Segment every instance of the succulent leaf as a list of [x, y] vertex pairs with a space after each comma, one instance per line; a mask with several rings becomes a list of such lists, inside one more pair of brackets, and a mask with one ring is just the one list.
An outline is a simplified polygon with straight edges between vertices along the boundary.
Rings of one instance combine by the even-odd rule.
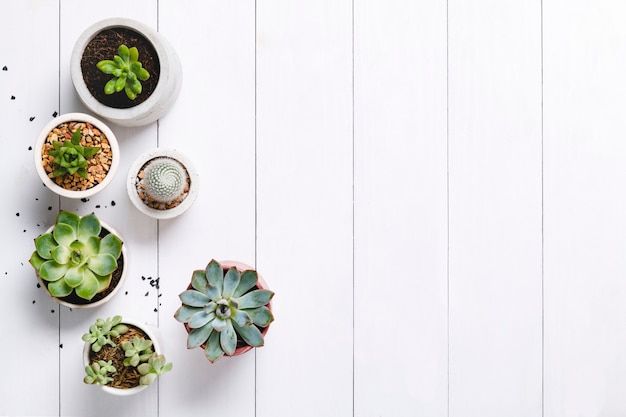
[[210, 322], [199, 328], [194, 329], [189, 333], [187, 341], [187, 348], [193, 348], [199, 346], [206, 342], [209, 337], [213, 331], [213, 328]]
[[76, 294], [82, 298], [86, 300], [90, 300], [97, 294], [100, 287], [99, 283], [94, 274], [89, 269], [85, 268], [83, 270], [83, 279], [81, 283], [75, 290]]
[[70, 226], [77, 231], [80, 220], [80, 216], [73, 212], [63, 210], [58, 213], [54, 223], [58, 224], [62, 223]]
[[39, 256], [36, 250], [35, 252], [33, 252], [30, 259], [29, 260], [30, 264], [38, 271], [46, 260]]
[[182, 305], [176, 312], [174, 316], [176, 320], [180, 321], [181, 322], [188, 322], [193, 315], [203, 309], [202, 307], [193, 307], [186, 305]]
[[258, 279], [258, 275], [256, 271], [248, 270], [243, 272], [242, 271], [239, 284], [232, 296], [236, 298], [241, 297], [241, 296], [251, 290], [257, 283]]
[[221, 347], [220, 342], [220, 334], [217, 332], [212, 332], [209, 337], [205, 350], [205, 355], [210, 362], [215, 362], [225, 354]]
[[199, 270], [195, 270], [192, 274], [191, 284], [194, 289], [202, 293], [206, 293], [206, 290], [209, 284], [206, 278], [205, 271]]
[[97, 68], [102, 72], [106, 74], [112, 74], [115, 69], [117, 69], [117, 65], [114, 61], [110, 60], [102, 60], [96, 64]]
[[70, 287], [75, 288], [79, 286], [83, 281], [84, 277], [83, 272], [84, 267], [73, 267], [69, 268], [65, 275], [65, 281]]
[[232, 319], [234, 321], [241, 327], [249, 325], [253, 323], [253, 320], [247, 311], [242, 310], [238, 310], [233, 314]]
[[240, 280], [240, 274], [235, 267], [229, 269], [224, 278], [223, 285], [222, 297], [229, 299], [232, 297], [235, 290], [239, 284]]
[[180, 294], [180, 298], [183, 303], [189, 306], [194, 307], [202, 307], [212, 301], [208, 296], [195, 290], [187, 290]]
[[254, 347], [258, 347], [263, 346], [264, 341], [262, 335], [260, 331], [257, 327], [253, 325], [240, 327], [236, 323], [232, 323], [235, 330], [247, 344]]
[[104, 91], [106, 95], [110, 95], [116, 92], [115, 89], [116, 84], [118, 79], [120, 79], [118, 75], [107, 82], [104, 87]]
[[238, 298], [239, 304], [239, 309], [246, 309], [259, 307], [268, 304], [272, 298], [274, 294], [272, 291], [266, 290], [254, 290]]
[[220, 332], [224, 330], [227, 326], [228, 322], [230, 322], [230, 320], [228, 319], [224, 319], [219, 317], [215, 317], [215, 319], [211, 321], [212, 326], [215, 331]]
[[269, 325], [274, 319], [272, 312], [266, 306], [263, 306], [251, 309], [244, 310], [249, 316], [254, 324], [260, 327], [265, 327]]
[[51, 260], [43, 263], [39, 271], [39, 275], [46, 281], [53, 282], [60, 280], [65, 274], [69, 268], [69, 266], [65, 264], [64, 265], [60, 264], [53, 260]]
[[55, 241], [60, 245], [64, 246], [68, 246], [76, 240], [77, 236], [74, 228], [69, 225], [62, 223], [57, 223], [54, 228], [52, 234]]
[[51, 252], [51, 258], [59, 264], [67, 264], [70, 262], [72, 253], [73, 252], [69, 247], [65, 246], [56, 246]]
[[214, 286], [219, 290], [221, 296], [221, 291], [223, 287], [223, 270], [221, 265], [216, 261], [212, 259], [207, 266], [205, 271], [207, 279], [210, 285]]
[[93, 272], [98, 275], [105, 276], [110, 274], [117, 269], [117, 262], [115, 258], [111, 254], [107, 253], [101, 253], [94, 256], [89, 257], [87, 264], [89, 268]]
[[47, 233], [41, 235], [34, 240], [36, 249], [36, 253], [43, 259], [52, 259], [51, 251], [57, 246], [57, 244], [53, 237], [51, 233]]
[[197, 313], [193, 315], [190, 319], [188, 323], [190, 328], [194, 329], [197, 328], [202, 327], [213, 320], [216, 316], [214, 312], [207, 312], [202, 310]]
[[121, 239], [117, 236], [115, 234], [109, 233], [101, 239], [99, 251], [101, 253], [106, 253], [110, 254], [117, 259], [121, 254], [123, 243]]
[[72, 293], [73, 288], [68, 285], [64, 280], [59, 280], [49, 283], [47, 288], [51, 295], [55, 297], [63, 297], [67, 296]]
[[80, 218], [78, 225], [77, 232], [77, 238], [82, 241], [84, 241], [92, 236], [99, 236], [101, 229], [101, 224], [98, 218], [94, 213], [90, 213]]
[[224, 353], [228, 355], [232, 355], [236, 348], [237, 336], [230, 319], [226, 321], [226, 326], [220, 334], [220, 344]]

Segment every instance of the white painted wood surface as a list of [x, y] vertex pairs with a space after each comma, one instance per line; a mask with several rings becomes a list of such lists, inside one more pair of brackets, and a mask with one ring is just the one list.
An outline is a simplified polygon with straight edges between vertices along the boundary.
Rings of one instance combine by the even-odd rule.
[[[0, 273], [0, 416], [172, 416], [214, 415], [251, 416], [616, 417], [626, 415], [626, 261], [625, 136], [626, 3], [619, 0], [475, 0], [432, 0], [207, 1], [143, 0], [132, 1], [24, 0], [4, 4], [0, 19], [0, 141], [3, 145], [0, 220], [5, 238]], [[181, 96], [172, 110], [157, 123], [140, 128], [114, 128], [123, 153], [120, 173], [109, 188], [86, 202], [58, 199], [40, 184], [32, 164], [32, 145], [40, 128], [57, 113], [85, 111], [72, 89], [68, 61], [74, 40], [91, 22], [118, 15], [133, 18], [157, 28], [177, 47], [185, 71]], [[204, 267], [210, 259], [236, 259], [257, 267], [275, 293], [275, 319], [262, 349], [210, 365], [199, 350], [187, 351], [184, 328], [172, 318], [193, 270]], [[72, 311], [53, 302], [38, 286], [29, 262], [33, 239], [50, 225], [59, 209], [95, 212], [119, 231], [128, 246], [130, 273], [123, 289], [110, 303], [94, 311]], [[82, 383], [81, 335], [94, 319], [120, 313], [158, 326], [174, 370], [136, 397], [114, 398]], [[176, 148], [194, 158], [201, 175], [200, 197], [189, 211], [174, 220], [155, 221], [140, 214], [127, 199], [123, 174], [142, 151], [155, 146]]]

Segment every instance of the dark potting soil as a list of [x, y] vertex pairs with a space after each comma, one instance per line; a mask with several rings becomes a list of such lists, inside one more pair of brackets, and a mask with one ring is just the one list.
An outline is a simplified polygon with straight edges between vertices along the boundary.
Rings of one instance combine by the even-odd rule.
[[[102, 104], [115, 108], [129, 108], [142, 103], [147, 99], [157, 86], [160, 72], [160, 63], [156, 51], [151, 42], [137, 32], [127, 28], [116, 27], [103, 30], [96, 35], [86, 46], [81, 62], [81, 68], [84, 81], [91, 94]], [[123, 90], [107, 96], [104, 92], [104, 85], [114, 76], [102, 73], [96, 66], [98, 62], [105, 59], [112, 60], [117, 53], [118, 47], [124, 43], [128, 48], [137, 47], [139, 54], [138, 60], [151, 76], [146, 81], [142, 81], [142, 91], [134, 100], [130, 100]]]

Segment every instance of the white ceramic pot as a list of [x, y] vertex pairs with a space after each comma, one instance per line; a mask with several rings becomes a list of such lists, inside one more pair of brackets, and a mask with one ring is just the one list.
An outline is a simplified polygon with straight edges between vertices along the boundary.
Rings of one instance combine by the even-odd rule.
[[[178, 97], [182, 83], [182, 67], [178, 56], [174, 48], [159, 32], [142, 23], [128, 18], [110, 18], [95, 23], [86, 29], [80, 36], [76, 42], [72, 52], [70, 64], [71, 78], [78, 96], [88, 109], [97, 115], [113, 123], [123, 126], [139, 126], [148, 124], [155, 121], [164, 115], [174, 103]], [[89, 91], [84, 81], [81, 68], [81, 61], [85, 47], [101, 31], [116, 27], [126, 28], [135, 31], [151, 42], [157, 53], [160, 66], [159, 80], [155, 90], [146, 101], [133, 107], [123, 109], [110, 107], [99, 102]]]
[[[159, 340], [160, 336], [158, 328], [146, 324], [135, 320], [123, 318], [121, 323], [128, 325], [134, 326], [144, 331], [153, 344], [152, 348], [154, 352], [160, 355], [164, 353]], [[126, 389], [112, 387], [104, 385], [99, 387], [104, 391], [110, 394], [120, 396], [128, 396], [136, 394], [142, 391], [148, 387], [148, 385], [139, 385], [135, 387]], [[85, 367], [90, 364], [89, 357], [91, 347], [91, 343], [85, 343], [83, 351], [83, 363]]]
[[[41, 180], [48, 189], [61, 196], [74, 199], [87, 198], [97, 193], [106, 187], [112, 180], [117, 171], [120, 161], [120, 152], [118, 142], [112, 130], [102, 121], [90, 115], [82, 113], [66, 113], [55, 118], [49, 121], [40, 132], [36, 140], [34, 148], [34, 161], [36, 170]], [[53, 180], [49, 178], [42, 164], [42, 148], [49, 133], [60, 124], [72, 121], [85, 122], [91, 124], [102, 132], [106, 137], [111, 148], [112, 156], [112, 162], [108, 173], [102, 182], [95, 186], [86, 190], [80, 191], [76, 191], [68, 190], [56, 184]]]
[[[138, 157], [134, 162], [128, 172], [127, 181], [127, 190], [130, 200], [137, 209], [146, 215], [156, 219], [171, 219], [185, 212], [194, 202], [197, 197], [199, 190], [199, 175], [195, 167], [189, 158], [177, 150], [164, 148], [157, 148], [146, 152]], [[137, 193], [137, 176], [142, 167], [149, 161], [159, 157], [168, 157], [176, 160], [181, 163], [186, 170], [190, 181], [190, 185], [188, 193], [186, 197], [180, 204], [173, 208], [169, 209], [157, 209], [147, 206]]]
[[[57, 297], [53, 296], [47, 291], [45, 281], [37, 274], [35, 274], [41, 286], [51, 298], [60, 304], [72, 309], [82, 309], [95, 308], [101, 306], [109, 301], [113, 298], [123, 285], [127, 274], [129, 261], [128, 259], [126, 245], [123, 243], [120, 258], [123, 259], [123, 265], [120, 279], [117, 285], [113, 288], [111, 292], [101, 299], [97, 301], [80, 304], [73, 303]], [[117, 231], [105, 223], [100, 220], [102, 229], [104, 229], [116, 235], [121, 238]], [[54, 225], [47, 229], [44, 233], [51, 233], [54, 227]]]

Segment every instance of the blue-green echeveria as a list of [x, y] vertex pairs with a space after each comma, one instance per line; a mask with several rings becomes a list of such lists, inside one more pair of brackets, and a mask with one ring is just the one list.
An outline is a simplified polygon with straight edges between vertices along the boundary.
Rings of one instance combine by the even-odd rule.
[[264, 344], [262, 329], [270, 325], [274, 318], [269, 306], [274, 293], [266, 289], [258, 289], [258, 272], [251, 270], [240, 272], [234, 266], [225, 271], [219, 262], [212, 260], [204, 270], [197, 270], [193, 272], [191, 284], [192, 289], [188, 289], [180, 294], [182, 305], [174, 315], [177, 320], [187, 324], [190, 329], [187, 344], [188, 349], [204, 345], [205, 355], [209, 361], [215, 362], [224, 355], [234, 355], [239, 339], [248, 346], [259, 347]]

